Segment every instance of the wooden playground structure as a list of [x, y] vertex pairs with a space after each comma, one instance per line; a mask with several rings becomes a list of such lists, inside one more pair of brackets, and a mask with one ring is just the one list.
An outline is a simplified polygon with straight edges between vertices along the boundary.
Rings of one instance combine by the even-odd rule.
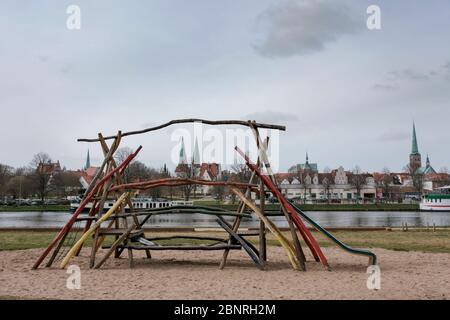
[[[371, 264], [376, 264], [376, 256], [370, 251], [351, 248], [338, 240], [285, 198], [279, 190], [269, 162], [267, 153], [269, 138], [262, 139], [259, 128], [286, 131], [284, 126], [237, 120], [214, 121], [199, 119], [182, 119], [171, 121], [162, 125], [142, 130], [123, 133], [119, 131], [116, 135], [104, 137], [100, 132], [96, 139], [77, 139], [81, 142], [98, 142], [104, 154], [104, 160], [87, 190], [79, 206], [65, 226], [60, 231], [34, 264], [32, 269], [36, 269], [45, 262], [45, 266], [50, 267], [55, 263], [59, 263], [59, 267], [65, 268], [73, 257], [79, 255], [87, 239], [92, 239], [89, 262], [90, 268], [100, 268], [112, 255], [118, 259], [126, 250], [131, 268], [134, 264], [133, 250], [144, 250], [147, 258], [152, 259], [151, 250], [216, 250], [224, 252], [220, 263], [220, 269], [225, 267], [230, 250], [244, 250], [259, 269], [264, 269], [267, 259], [266, 242], [266, 233], [270, 232], [282, 246], [294, 270], [306, 270], [306, 260], [302, 245], [302, 241], [307, 246], [316, 261], [329, 268], [328, 262], [318, 243], [306, 225], [304, 221], [324, 234], [342, 248], [351, 253], [368, 256]], [[235, 151], [242, 156], [251, 172], [251, 177], [247, 183], [216, 181], [208, 181], [200, 179], [169, 178], [128, 183], [124, 183], [123, 174], [126, 168], [142, 149], [141, 145], [120, 164], [116, 163], [114, 155], [124, 137], [158, 130], [177, 124], [194, 122], [209, 125], [237, 125], [249, 127], [254, 137], [258, 152], [258, 158], [254, 164], [245, 153], [236, 146]], [[135, 208], [131, 200], [137, 191], [164, 186], [175, 187], [195, 184], [227, 187], [236, 195], [240, 202], [235, 212], [215, 207], [201, 206], [171, 206], [160, 208]], [[179, 235], [167, 237], [149, 237], [144, 231], [143, 226], [151, 216], [173, 213], [190, 214], [196, 213], [214, 216], [217, 223], [227, 234], [226, 238], [186, 235]], [[280, 206], [280, 215], [286, 219], [289, 230], [288, 236], [282, 233], [266, 214], [265, 205], [267, 193], [277, 198]], [[259, 221], [259, 230], [255, 232], [241, 232], [239, 228], [243, 218], [255, 216]], [[205, 244], [162, 245], [159, 240], [183, 239], [205, 241]], [[246, 238], [250, 236], [259, 236], [258, 248]], [[115, 199], [114, 205], [105, 211], [104, 204], [107, 199]], [[80, 215], [89, 202], [93, 204], [87, 216]], [[104, 241], [107, 236], [115, 238], [113, 244], [105, 245]], [[231, 217], [232, 223], [224, 218]], [[113, 140], [108, 147], [107, 140]], [[259, 198], [258, 203], [253, 198]]]

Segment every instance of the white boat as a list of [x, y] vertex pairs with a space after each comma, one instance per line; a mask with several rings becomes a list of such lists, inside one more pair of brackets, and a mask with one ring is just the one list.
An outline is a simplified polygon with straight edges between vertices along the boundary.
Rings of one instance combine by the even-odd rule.
[[[193, 201], [181, 201], [183, 200], [171, 201], [162, 199], [142, 198], [132, 198], [132, 204], [135, 209], [153, 209], [170, 207], [175, 206], [193, 206]], [[72, 199], [70, 203], [70, 208], [73, 212], [77, 210], [81, 202], [80, 198]], [[113, 206], [116, 200], [106, 200], [104, 204], [104, 210], [107, 210]], [[87, 213], [92, 207], [92, 202], [89, 202], [82, 211]], [[127, 204], [124, 209], [129, 212], [129, 206]]]
[[420, 211], [450, 211], [450, 186], [446, 186], [441, 188], [437, 188], [438, 192], [432, 193], [424, 196], [420, 204]]

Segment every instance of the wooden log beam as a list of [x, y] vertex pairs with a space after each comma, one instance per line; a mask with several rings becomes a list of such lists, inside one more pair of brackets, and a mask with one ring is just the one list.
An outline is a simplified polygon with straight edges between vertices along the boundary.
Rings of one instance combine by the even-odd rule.
[[169, 246], [158, 246], [136, 245], [122, 245], [118, 247], [120, 248], [136, 250], [190, 250], [203, 250], [207, 251], [212, 250], [216, 250], [233, 249], [240, 250], [242, 247], [239, 245], [217, 244], [219, 245], [207, 246], [209, 245], [199, 245], [195, 246], [191, 245]]
[[[259, 259], [259, 254], [255, 247], [249, 242], [247, 241], [236, 233], [232, 228], [222, 217], [218, 216], [217, 221], [221, 227], [225, 229], [233, 238], [235, 240], [241, 245], [254, 262], [258, 267], [261, 271], [264, 267], [264, 263]], [[227, 246], [231, 246], [231, 244], [227, 244]]]
[[[141, 130], [131, 131], [123, 133], [122, 137], [141, 134], [162, 129], [172, 125], [178, 124], [189, 123], [200, 123], [208, 125], [240, 125], [249, 127], [252, 125], [258, 128], [270, 129], [283, 131], [287, 130], [285, 126], [269, 124], [253, 122], [252, 121], [234, 120], [222, 120], [214, 121], [210, 120], [193, 118], [183, 119], [172, 120], [166, 123], [153, 127], [148, 128]], [[79, 142], [96, 142], [101, 141], [97, 138], [91, 139], [81, 138], [76, 140]], [[103, 138], [106, 140], [114, 139], [116, 136], [108, 136]]]
[[100, 262], [97, 263], [94, 268], [97, 269], [101, 267], [106, 261], [110, 256], [116, 249], [129, 235], [136, 227], [137, 226], [133, 225], [130, 227], [117, 238], [108, 251], [103, 257]]
[[211, 181], [200, 179], [194, 179], [172, 178], [165, 178], [163, 179], [150, 180], [139, 182], [129, 183], [118, 185], [113, 186], [110, 190], [110, 192], [119, 190], [132, 189], [146, 189], [158, 187], [163, 186], [180, 186], [189, 184], [193, 184], [213, 186], [223, 186], [243, 188], [252, 188], [258, 190], [258, 185], [245, 183], [233, 182], [215, 181]]

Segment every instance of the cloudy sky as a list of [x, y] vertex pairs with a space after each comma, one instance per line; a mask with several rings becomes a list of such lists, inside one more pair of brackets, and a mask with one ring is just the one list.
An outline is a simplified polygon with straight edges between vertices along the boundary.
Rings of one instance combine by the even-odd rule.
[[[28, 165], [34, 153], [45, 151], [68, 168], [81, 168], [88, 147], [95, 165], [99, 163], [101, 153], [97, 145], [75, 142], [78, 137], [94, 137], [100, 131], [106, 134], [142, 128], [177, 118], [194, 117], [213, 119], [250, 119], [287, 125], [287, 131], [280, 136], [281, 171], [304, 160], [305, 151], [309, 152], [311, 161], [319, 163], [319, 168], [343, 166], [349, 169], [357, 165], [365, 170], [376, 171], [388, 167], [393, 171], [401, 170], [408, 160], [412, 120], [416, 121], [420, 150], [424, 157], [429, 153], [435, 169], [450, 165], [450, 2], [410, 0], [386, 1], [267, 0], [223, 1], [200, 0], [106, 1], [31, 1], [3, 0], [0, 4], [0, 151], [0, 162], [15, 166]], [[159, 166], [169, 161], [171, 150], [177, 143], [169, 139], [172, 128], [156, 134], [127, 139], [123, 142], [133, 148], [140, 144], [145, 145], [140, 160], [151, 166]], [[367, 8], [372, 3], [381, 7], [382, 30], [367, 30]], [[81, 30], [68, 30], [66, 8], [74, 3], [81, 8]]]

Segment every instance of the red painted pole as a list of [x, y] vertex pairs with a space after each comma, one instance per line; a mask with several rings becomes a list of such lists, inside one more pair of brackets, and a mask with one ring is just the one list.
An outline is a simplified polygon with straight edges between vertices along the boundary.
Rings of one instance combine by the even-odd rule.
[[290, 204], [284, 197], [268, 176], [262, 174], [257, 166], [252, 163], [247, 155], [245, 154], [236, 146], [235, 149], [245, 160], [247, 165], [253, 172], [260, 177], [260, 178], [273, 194], [277, 197], [280, 202], [286, 209], [288, 213], [292, 218], [299, 231], [302, 235], [305, 241], [310, 249], [316, 260], [320, 259], [320, 260], [325, 267], [329, 267], [327, 260], [321, 249], [319, 245], [299, 216]]
[[136, 156], [142, 148], [142, 146], [139, 146], [136, 151], [127, 158], [123, 163], [107, 174], [97, 183], [91, 191], [84, 199], [80, 204], [78, 208], [74, 213], [71, 218], [61, 230], [47, 248], [38, 259], [34, 265], [33, 264], [33, 269], [37, 269], [42, 262], [58, 242], [60, 241], [64, 234], [70, 231], [70, 229], [76, 220], [78, 216], [83, 210], [85, 207], [91, 200], [100, 186], [101, 186], [114, 174], [120, 170], [128, 165]]

